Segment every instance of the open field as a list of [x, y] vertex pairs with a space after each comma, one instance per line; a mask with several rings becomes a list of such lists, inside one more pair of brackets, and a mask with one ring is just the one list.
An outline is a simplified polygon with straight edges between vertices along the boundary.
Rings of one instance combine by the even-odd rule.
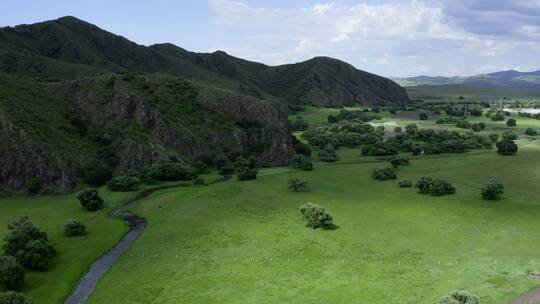
[[[398, 179], [416, 180], [422, 176], [431, 176], [448, 180], [458, 189], [455, 195], [436, 197], [421, 195], [411, 188], [399, 188], [396, 181], [379, 182], [371, 178], [372, 168], [389, 166], [373, 157], [360, 157], [360, 148], [342, 148], [338, 150], [340, 160], [335, 163], [315, 162], [315, 171], [307, 172], [284, 168], [260, 169], [257, 180], [244, 182], [232, 180], [208, 186], [190, 186], [156, 192], [132, 207], [132, 211], [148, 220], [148, 228], [98, 285], [87, 303], [311, 303], [320, 301], [322, 295], [327, 303], [433, 303], [442, 295], [456, 289], [466, 289], [481, 297], [482, 303], [499, 304], [508, 303], [540, 283], [527, 278], [528, 270], [540, 270], [540, 221], [540, 203], [537, 186], [540, 182], [540, 142], [534, 137], [523, 137], [518, 141], [520, 149], [516, 156], [498, 156], [494, 150], [479, 150], [457, 155], [432, 155], [411, 157], [411, 165], [398, 169]], [[39, 228], [47, 232], [59, 255], [54, 260], [50, 271], [29, 273], [23, 292], [37, 303], [60, 303], [92, 261], [112, 247], [128, 228], [122, 221], [109, 218], [105, 215], [136, 193], [113, 193], [102, 187], [101, 192], [107, 204], [104, 210], [90, 214], [81, 208], [73, 195], [41, 196], [34, 198], [20, 195], [0, 200], [0, 221], [5, 223], [23, 214], [29, 215]], [[306, 202], [320, 203], [332, 214], [339, 228], [331, 231], [307, 229], [299, 218], [298, 207]], [[484, 121], [488, 128], [478, 134], [501, 133], [510, 128], [521, 134], [527, 126], [540, 130], [540, 120], [513, 116], [518, 121], [517, 127], [509, 128], [502, 122], [492, 122], [486, 117], [471, 117], [470, 122]], [[501, 201], [483, 201], [479, 195], [483, 181], [494, 176], [505, 185], [505, 193]], [[397, 118], [381, 111], [382, 120], [373, 122], [404, 126], [412, 121], [423, 126], [465, 131], [450, 125], [435, 125], [435, 119], [420, 121], [406, 115]], [[63, 236], [62, 225], [67, 218], [76, 218], [87, 222], [89, 233], [86, 237], [68, 238]], [[302, 115], [309, 123], [324, 123], [328, 114], [335, 114], [340, 110], [308, 108]], [[287, 191], [287, 181], [295, 177], [309, 181], [312, 189], [297, 193]], [[216, 175], [208, 175], [206, 180], [215, 179]], [[8, 231], [2, 227], [0, 238]]]
[[540, 90], [534, 89], [503, 88], [493, 87], [480, 87], [457, 84], [450, 84], [446, 85], [426, 85], [407, 87], [407, 90], [412, 100], [423, 100], [426, 102], [445, 103], [446, 102], [459, 101], [458, 99], [461, 95], [466, 99], [462, 101], [474, 102], [479, 101], [497, 101], [505, 97], [509, 100], [517, 100], [524, 101], [528, 100], [532, 101], [536, 101], [540, 100]]

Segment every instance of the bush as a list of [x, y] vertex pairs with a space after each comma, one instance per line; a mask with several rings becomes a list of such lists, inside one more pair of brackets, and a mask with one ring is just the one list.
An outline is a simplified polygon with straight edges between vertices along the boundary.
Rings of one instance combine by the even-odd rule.
[[472, 129], [474, 132], [478, 132], [484, 130], [486, 126], [485, 123], [481, 122], [480, 123], [476, 123], [472, 124]]
[[408, 180], [402, 180], [398, 182], [398, 186], [402, 188], [411, 188], [413, 185], [412, 181]]
[[383, 142], [378, 142], [372, 145], [368, 145], [363, 147], [362, 150], [362, 155], [367, 156], [385, 156], [394, 155], [398, 154], [399, 150], [399, 146], [394, 142], [387, 141]]
[[382, 181], [396, 179], [397, 177], [395, 171], [391, 168], [375, 168], [372, 173], [372, 177], [376, 180]]
[[313, 170], [313, 166], [311, 161], [307, 156], [303, 155], [294, 155], [291, 161], [291, 167], [304, 170], [305, 171], [311, 171]]
[[511, 118], [506, 121], [506, 125], [509, 127], [515, 127], [516, 125], [516, 120], [512, 118]]
[[300, 210], [302, 220], [307, 221], [307, 226], [313, 229], [320, 227], [327, 229], [330, 229], [334, 227], [333, 220], [332, 216], [328, 213], [326, 211], [323, 207], [313, 203], [306, 203], [300, 207], [299, 212]]
[[257, 170], [255, 168], [251, 168], [247, 166], [240, 166], [235, 169], [235, 172], [237, 176], [238, 180], [243, 181], [248, 180], [252, 180], [256, 179], [257, 174]]
[[187, 181], [195, 179], [197, 176], [197, 170], [190, 166], [180, 163], [174, 162], [169, 163], [165, 163], [153, 164], [143, 169], [142, 175], [144, 180], [171, 181]]
[[128, 176], [116, 176], [118, 177], [113, 177], [107, 184], [109, 188], [113, 191], [119, 191], [123, 192], [132, 191], [136, 191], [138, 188], [140, 183], [140, 179], [136, 177]]
[[91, 185], [95, 186], [99, 186], [104, 185], [107, 181], [111, 179], [112, 175], [112, 172], [110, 168], [99, 161], [95, 160], [97, 161], [92, 161], [85, 165], [82, 170], [82, 178], [85, 183]]
[[489, 140], [493, 142], [493, 143], [498, 142], [499, 138], [499, 134], [495, 133], [491, 134], [489, 134], [488, 137]]
[[428, 177], [421, 177], [414, 186], [418, 189], [419, 193], [425, 194], [429, 194], [433, 196], [440, 196], [448, 194], [454, 194], [456, 190], [451, 184], [443, 180], [435, 179]]
[[481, 191], [483, 199], [488, 200], [498, 200], [504, 192], [504, 186], [499, 182], [495, 179], [490, 179], [488, 180], [487, 180], [483, 187]]
[[28, 194], [32, 195], [36, 195], [40, 192], [41, 188], [41, 184], [38, 178], [33, 178], [28, 181], [27, 186], [26, 184]]
[[428, 114], [424, 112], [420, 112], [419, 115], [419, 120], [428, 120]]
[[508, 130], [509, 131], [505, 131], [502, 135], [502, 137], [503, 139], [516, 140], [518, 139], [518, 135], [516, 134], [512, 131]]
[[504, 138], [496, 144], [497, 149], [497, 153], [501, 155], [513, 155], [517, 153], [518, 149], [518, 147], [513, 140], [506, 138]]
[[409, 165], [410, 162], [408, 157], [404, 156], [398, 156], [400, 157], [395, 157], [389, 160], [393, 168], [396, 169], [400, 167], [401, 166], [405, 166]]
[[527, 128], [525, 132], [524, 133], [525, 135], [532, 136], [536, 136], [538, 134], [536, 130], [532, 128]]
[[394, 132], [397, 133], [401, 133], [402, 131], [402, 127], [398, 126], [394, 128]]
[[24, 282], [25, 274], [24, 269], [17, 261], [15, 257], [8, 255], [4, 256], [0, 256], [0, 285], [2, 285], [9, 290], [16, 290], [22, 287]]
[[45, 270], [48, 266], [49, 260], [57, 253], [48, 242], [47, 234], [41, 231], [35, 227], [28, 217], [24, 216], [8, 224], [8, 228], [10, 232], [5, 239], [4, 250], [7, 255], [14, 256], [21, 265], [28, 268], [36, 270]]
[[22, 294], [11, 291], [7, 291], [9, 292], [0, 292], [0, 304], [32, 304], [32, 301], [26, 299]]
[[70, 219], [65, 222], [64, 227], [64, 234], [69, 237], [76, 236], [80, 236], [85, 234], [86, 232], [86, 227], [84, 223], [78, 220], [74, 219]]
[[327, 145], [326, 147], [322, 149], [319, 153], [319, 157], [322, 161], [329, 162], [334, 162], [338, 160], [338, 158], [334, 147], [330, 145]]
[[502, 114], [502, 112], [500, 112], [500, 111], [495, 114], [491, 116], [491, 120], [494, 121], [503, 121], [507, 118], [506, 117], [503, 112]]
[[293, 178], [288, 181], [288, 189], [295, 192], [308, 189], [309, 185], [310, 184], [306, 181], [303, 181], [298, 178]]
[[81, 190], [77, 195], [77, 198], [82, 206], [84, 208], [89, 211], [96, 211], [102, 208], [104, 203], [103, 199], [99, 196], [98, 190], [90, 188], [89, 188]]
[[480, 304], [479, 298], [473, 295], [467, 291], [455, 290], [457, 291], [454, 291], [448, 295], [443, 296], [437, 303], [438, 304]]
[[414, 135], [418, 130], [419, 129], [417, 125], [413, 123], [406, 125], [405, 129], [407, 134], [412, 135]]

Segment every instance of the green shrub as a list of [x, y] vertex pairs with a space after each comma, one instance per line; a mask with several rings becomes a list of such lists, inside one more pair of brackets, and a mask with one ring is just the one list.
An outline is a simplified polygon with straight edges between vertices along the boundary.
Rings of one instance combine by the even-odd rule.
[[32, 301], [26, 299], [22, 294], [11, 291], [7, 291], [9, 292], [0, 292], [0, 304], [32, 304]]
[[516, 140], [518, 139], [518, 135], [516, 134], [512, 131], [508, 130], [508, 131], [503, 132], [502, 137], [504, 139], [512, 140]]
[[139, 188], [140, 180], [139, 178], [130, 176], [116, 176], [118, 177], [113, 177], [107, 184], [109, 188], [113, 191], [127, 192], [128, 191], [135, 191]]
[[468, 291], [456, 290], [449, 294], [444, 296], [438, 300], [437, 304], [480, 304], [479, 298], [473, 295], [469, 292]]
[[24, 282], [25, 274], [24, 269], [17, 261], [15, 257], [8, 255], [4, 256], [0, 256], [0, 285], [3, 285], [6, 289], [11, 290], [16, 290], [21, 288]]
[[444, 180], [434, 179], [430, 177], [421, 177], [414, 186], [418, 189], [419, 193], [425, 194], [429, 194], [433, 196], [440, 196], [449, 194], [453, 194], [457, 191], [451, 184]]
[[494, 121], [503, 121], [507, 118], [506, 117], [503, 112], [502, 114], [502, 112], [500, 112], [500, 111], [495, 114], [491, 116], [491, 120]]
[[515, 127], [516, 125], [516, 120], [512, 118], [511, 118], [506, 121], [506, 125], [509, 127]]
[[28, 181], [27, 186], [26, 184], [28, 194], [32, 195], [36, 195], [40, 192], [41, 188], [41, 184], [38, 178], [33, 178]]
[[414, 135], [418, 130], [419, 129], [417, 125], [413, 123], [406, 125], [405, 129], [407, 134], [412, 135]]
[[252, 180], [256, 179], [257, 173], [257, 169], [248, 167], [249, 166], [240, 166], [235, 169], [235, 172], [237, 176], [238, 180], [243, 181], [248, 180]]
[[411, 188], [413, 186], [413, 182], [409, 180], [402, 180], [398, 182], [398, 186], [402, 188]]
[[425, 112], [420, 112], [419, 115], [419, 120], [428, 120], [428, 114]]
[[288, 181], [288, 189], [292, 191], [297, 192], [303, 190], [305, 190], [309, 188], [309, 184], [307, 181], [303, 181], [298, 178], [293, 178]]
[[538, 134], [536, 130], [532, 128], [527, 128], [525, 132], [524, 133], [525, 135], [532, 136], [536, 136]]
[[168, 181], [187, 181], [195, 179], [197, 176], [197, 170], [190, 166], [181, 163], [175, 162], [168, 163], [163, 163], [153, 164], [143, 169], [142, 175], [144, 180], [151, 179], [149, 180]]
[[313, 229], [320, 227], [327, 229], [330, 229], [334, 227], [333, 220], [332, 216], [327, 212], [323, 207], [313, 203], [306, 203], [299, 208], [301, 215], [302, 220], [307, 221], [307, 226]]
[[100, 197], [97, 189], [88, 188], [82, 190], [77, 194], [77, 198], [82, 206], [84, 208], [89, 211], [96, 211], [102, 208], [104, 203], [103, 199]]
[[495, 133], [491, 134], [489, 134], [488, 137], [489, 140], [493, 142], [493, 143], [498, 142], [499, 138], [499, 134]]
[[292, 157], [290, 165], [294, 168], [301, 169], [305, 171], [311, 171], [313, 170], [313, 166], [311, 161], [308, 156], [296, 154]]
[[406, 166], [410, 164], [410, 161], [408, 157], [404, 156], [400, 156], [390, 159], [390, 162], [393, 168], [396, 169], [400, 167], [401, 166]]
[[479, 132], [485, 129], [486, 126], [485, 123], [481, 122], [480, 123], [476, 123], [472, 124], [472, 130], [475, 132]]
[[14, 256], [21, 265], [27, 268], [37, 270], [45, 270], [48, 266], [49, 261], [56, 253], [55, 249], [49, 244], [47, 234], [41, 231], [35, 227], [28, 217], [24, 216], [8, 224], [9, 234], [5, 237], [4, 250], [7, 255]]
[[86, 227], [84, 223], [78, 220], [74, 219], [70, 219], [65, 222], [64, 227], [64, 234], [69, 237], [76, 236], [80, 236], [85, 234], [86, 232]]
[[517, 153], [518, 149], [518, 147], [513, 140], [506, 138], [504, 138], [496, 144], [497, 149], [497, 153], [501, 155], [513, 155]]
[[398, 126], [394, 128], [394, 132], [397, 133], [402, 133], [402, 127]]
[[482, 197], [486, 200], [498, 200], [504, 192], [504, 186], [499, 182], [495, 179], [491, 179], [487, 180], [483, 187], [481, 191]]
[[382, 181], [396, 179], [397, 177], [395, 171], [391, 168], [375, 168], [372, 173], [372, 177], [376, 180]]
[[338, 159], [334, 146], [330, 145], [326, 145], [319, 153], [319, 157], [322, 161], [329, 162], [334, 162], [338, 160]]
[[229, 161], [227, 161], [218, 167], [219, 173], [224, 176], [233, 174], [235, 170], [235, 168], [234, 164]]

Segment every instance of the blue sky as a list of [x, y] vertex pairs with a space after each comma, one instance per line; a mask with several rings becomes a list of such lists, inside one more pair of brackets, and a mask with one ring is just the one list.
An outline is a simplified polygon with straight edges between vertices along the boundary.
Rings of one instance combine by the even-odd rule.
[[361, 69], [386, 76], [439, 75], [467, 75], [511, 69], [526, 71], [540, 69], [540, 0], [288, 0], [199, 0], [109, 1], [99, 0], [88, 1], [60, 0], [2, 0], [0, 22], [2, 26], [36, 22], [71, 15], [95, 24], [102, 28], [144, 45], [156, 43], [170, 42], [192, 51], [209, 52], [220, 49], [236, 56], [273, 65], [302, 61], [315, 56], [331, 56], [348, 62]]

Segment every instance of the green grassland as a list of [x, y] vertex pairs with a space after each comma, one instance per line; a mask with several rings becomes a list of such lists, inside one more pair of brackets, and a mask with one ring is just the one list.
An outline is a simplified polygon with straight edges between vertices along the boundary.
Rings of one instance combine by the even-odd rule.
[[[106, 218], [106, 212], [111, 210], [121, 202], [129, 198], [134, 193], [113, 193], [103, 189], [101, 193], [106, 202], [106, 208], [101, 211], [92, 213], [84, 210], [79, 204], [74, 194], [70, 195], [56, 195], [31, 197], [21, 195], [0, 199], [0, 238], [3, 239], [7, 233], [7, 223], [23, 215], [29, 216], [36, 226], [48, 234], [51, 243], [57, 250], [58, 254], [52, 261], [49, 272], [27, 272], [25, 284], [22, 292], [36, 303], [61, 303], [67, 296], [71, 289], [88, 268], [91, 262], [95, 260], [114, 245], [128, 229], [127, 225], [123, 221]], [[72, 218], [81, 220], [86, 224], [88, 233], [82, 237], [67, 238], [63, 233], [63, 226], [65, 221]]]
[[[484, 303], [506, 303], [539, 283], [527, 279], [526, 272], [538, 266], [540, 211], [536, 186], [540, 181], [540, 169], [530, 165], [540, 161], [537, 143], [522, 142], [520, 154], [512, 158], [499, 156], [493, 151], [415, 159], [410, 167], [403, 167], [398, 171], [399, 178], [416, 179], [427, 174], [449, 180], [458, 190], [456, 195], [438, 198], [417, 194], [415, 190], [398, 188], [395, 181], [379, 182], [372, 180], [370, 171], [381, 163], [351, 163], [347, 156], [340, 162], [329, 165], [317, 165], [314, 172], [304, 172], [287, 169], [269, 169], [262, 172], [256, 181], [244, 182], [230, 181], [207, 187], [193, 187], [163, 191], [143, 200], [133, 210], [149, 219], [149, 227], [137, 242], [100, 283], [89, 303], [314, 303], [322, 298], [329, 303], [433, 303], [440, 295], [457, 288], [468, 289], [481, 297]], [[339, 229], [331, 231], [309, 229], [299, 220], [298, 207], [307, 201], [323, 204], [333, 215]], [[490, 202], [479, 199], [481, 185], [488, 177], [496, 177], [507, 187], [502, 201]], [[295, 193], [286, 190], [286, 181], [294, 176], [310, 181], [311, 191]]]
[[497, 101], [505, 97], [509, 100], [532, 101], [536, 101], [540, 100], [540, 90], [536, 89], [502, 88], [504, 87], [481, 87], [459, 84], [449, 84], [445, 85], [424, 85], [407, 87], [407, 92], [412, 100], [422, 100], [426, 102], [442, 103], [454, 101], [459, 101], [458, 97], [462, 96], [466, 99], [462, 101], [474, 102], [479, 101]]
[[[540, 141], [535, 137], [520, 136], [520, 150], [516, 156], [498, 156], [495, 150], [479, 150], [457, 155], [432, 155], [411, 157], [411, 165], [398, 169], [398, 179], [415, 180], [425, 175], [448, 180], [458, 189], [455, 195], [435, 197], [418, 194], [413, 188], [399, 188], [396, 181], [379, 182], [371, 178], [373, 168], [389, 166], [374, 157], [361, 157], [360, 148], [342, 148], [338, 150], [340, 161], [333, 163], [315, 162], [315, 171], [308, 172], [285, 168], [260, 169], [257, 180], [243, 182], [231, 180], [207, 186], [191, 186], [159, 191], [132, 206], [132, 211], [148, 220], [149, 226], [137, 241], [100, 282], [88, 303], [311, 303], [323, 300], [329, 303], [433, 303], [442, 295], [456, 289], [466, 289], [481, 297], [482, 303], [500, 304], [506, 303], [540, 284], [527, 278], [527, 271], [540, 269], [540, 221], [540, 204], [537, 186], [540, 182]], [[106, 202], [106, 209], [90, 214], [80, 207], [73, 194], [31, 197], [17, 195], [0, 200], [0, 224], [22, 215], [29, 215], [36, 225], [46, 232], [59, 253], [48, 272], [28, 272], [23, 292], [36, 303], [60, 303], [92, 262], [114, 245], [128, 228], [124, 222], [105, 215], [136, 193], [114, 193], [102, 188], [101, 192]], [[320, 203], [332, 214], [339, 228], [335, 230], [311, 230], [300, 221], [298, 207], [307, 202]], [[502, 122], [493, 122], [484, 117], [473, 117], [468, 120], [486, 122], [487, 128], [480, 134], [499, 133], [511, 128], [520, 134], [527, 127], [540, 129], [540, 120], [514, 116], [518, 127], [510, 128]], [[494, 176], [505, 185], [505, 193], [501, 201], [485, 201], [479, 196], [483, 181]], [[434, 120], [399, 119], [383, 111], [379, 123], [404, 126], [412, 122], [423, 126], [465, 131], [450, 125], [436, 125]], [[87, 224], [89, 232], [85, 237], [66, 238], [62, 231], [64, 221], [70, 218], [82, 219]], [[327, 115], [337, 113], [339, 109], [308, 108], [301, 114], [308, 123], [325, 123]], [[287, 190], [287, 181], [295, 177], [310, 181], [311, 190], [295, 193]], [[4, 237], [8, 229], [0, 228], [0, 237]], [[216, 175], [208, 175], [207, 181], [215, 179]]]

